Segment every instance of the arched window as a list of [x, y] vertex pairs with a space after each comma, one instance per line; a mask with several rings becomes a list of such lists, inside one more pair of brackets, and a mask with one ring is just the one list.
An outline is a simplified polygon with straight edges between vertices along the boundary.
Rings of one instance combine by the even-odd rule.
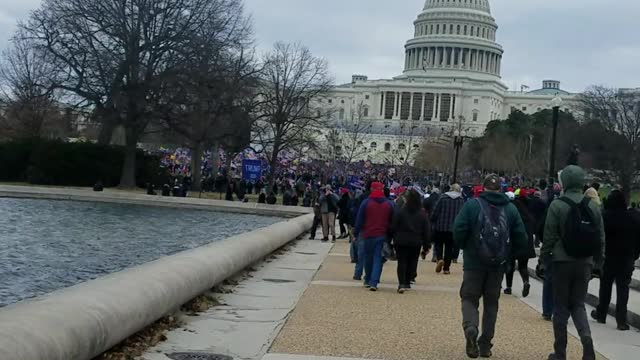
[[404, 144], [399, 144], [398, 149], [403, 151], [406, 150], [406, 145]]
[[461, 31], [461, 26], [459, 25], [457, 25], [457, 34], [460, 35]]
[[372, 149], [376, 149], [377, 148], [377, 144], [376, 142], [372, 142], [370, 145], [371, 150]]
[[389, 143], [385, 143], [384, 149], [386, 153], [387, 152], [391, 151], [391, 144]]
[[345, 111], [342, 107], [339, 111], [339, 120], [344, 120], [345, 112]]
[[364, 117], [368, 117], [369, 115], [369, 108], [365, 106], [363, 109], [363, 115]]

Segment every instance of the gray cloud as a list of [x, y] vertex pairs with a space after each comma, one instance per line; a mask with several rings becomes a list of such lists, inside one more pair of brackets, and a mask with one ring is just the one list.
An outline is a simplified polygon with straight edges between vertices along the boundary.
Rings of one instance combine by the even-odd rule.
[[[640, 44], [637, 40], [637, 16], [640, 12], [640, 0], [491, 0], [493, 14], [499, 24], [498, 41], [504, 46], [503, 81], [512, 88], [525, 84], [534, 88], [539, 86], [542, 79], [553, 78], [560, 80], [566, 90], [579, 91], [592, 84], [605, 84], [617, 87], [640, 87], [640, 77], [637, 68], [640, 61]], [[274, 42], [281, 40], [288, 42], [298, 41], [310, 47], [314, 54], [327, 58], [337, 83], [347, 82], [354, 73], [366, 74], [371, 78], [388, 78], [401, 74], [403, 63], [403, 45], [413, 34], [412, 24], [424, 4], [424, 0], [326, 0], [322, 1], [300, 0], [245, 0], [247, 10], [254, 18], [258, 50], [267, 51]], [[41, 0], [0, 0], [0, 47], [4, 47], [15, 29], [16, 22], [27, 17], [29, 12], [38, 6]]]

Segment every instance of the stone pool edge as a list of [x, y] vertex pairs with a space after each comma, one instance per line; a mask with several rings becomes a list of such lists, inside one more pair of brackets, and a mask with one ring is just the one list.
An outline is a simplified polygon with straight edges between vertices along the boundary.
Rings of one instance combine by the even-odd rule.
[[244, 203], [219, 200], [186, 198], [153, 196], [122, 191], [110, 190], [102, 192], [95, 192], [89, 189], [34, 187], [28, 186], [0, 185], [0, 198], [29, 199], [56, 200], [62, 200], [86, 202], [94, 202], [161, 207], [166, 207], [180, 209], [215, 211], [291, 218], [311, 213], [310, 208], [252, 203]]
[[0, 358], [16, 360], [45, 360], [92, 359], [153, 322], [174, 311], [182, 305], [295, 239], [309, 229], [313, 216], [305, 215], [195, 249], [186, 251], [33, 299], [8, 306], [0, 310]]

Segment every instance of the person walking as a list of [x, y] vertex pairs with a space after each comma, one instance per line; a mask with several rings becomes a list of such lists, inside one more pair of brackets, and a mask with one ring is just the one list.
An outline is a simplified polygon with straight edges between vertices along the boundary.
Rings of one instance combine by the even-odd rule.
[[627, 208], [627, 203], [624, 194], [618, 190], [613, 190], [605, 203], [605, 210], [603, 216], [605, 232], [605, 249], [606, 257], [600, 282], [599, 303], [596, 309], [592, 311], [591, 316], [600, 323], [605, 324], [611, 299], [612, 287], [615, 281], [617, 291], [616, 304], [616, 313], [617, 329], [623, 331], [629, 330], [627, 319], [627, 307], [629, 296], [629, 287], [634, 269], [634, 264], [640, 256], [640, 220], [637, 212]]
[[425, 211], [422, 209], [421, 198], [420, 194], [416, 190], [412, 189], [406, 192], [404, 206], [396, 211], [393, 219], [391, 228], [392, 238], [388, 238], [391, 246], [391, 241], [396, 251], [397, 261], [398, 293], [402, 294], [407, 290], [411, 289], [411, 282], [417, 272], [419, 257], [422, 249], [423, 254], [427, 254], [431, 248], [430, 239], [430, 223]]
[[568, 318], [572, 318], [583, 346], [583, 360], [595, 360], [595, 351], [585, 307], [588, 284], [591, 278], [594, 262], [598, 268], [604, 256], [604, 228], [599, 206], [590, 199], [583, 196], [582, 191], [585, 181], [585, 173], [582, 168], [571, 164], [561, 172], [560, 179], [565, 195], [551, 203], [545, 225], [544, 241], [541, 251], [541, 258], [552, 257], [554, 306], [553, 320], [554, 336], [554, 352], [549, 356], [548, 360], [566, 360]]
[[338, 211], [338, 197], [333, 193], [331, 185], [326, 185], [324, 192], [319, 198], [321, 214], [322, 214], [323, 237], [322, 241], [325, 242], [329, 240], [328, 236], [330, 234], [332, 238], [331, 240], [334, 242], [336, 241], [335, 229], [335, 224], [336, 214]]
[[314, 217], [312, 225], [310, 232], [310, 236], [309, 240], [315, 240], [316, 232], [317, 232], [317, 228], [322, 222], [322, 216], [321, 212], [320, 207], [319, 197], [317, 195], [313, 197], [312, 202], [312, 206], [314, 214]]
[[[463, 251], [463, 281], [460, 291], [464, 332], [466, 340], [466, 353], [469, 358], [492, 357], [492, 342], [495, 332], [502, 282], [509, 258], [520, 254], [526, 248], [527, 234], [517, 209], [501, 191], [501, 182], [498, 176], [493, 174], [486, 177], [483, 184], [484, 192], [477, 198], [466, 203], [455, 220], [453, 228], [454, 241]], [[483, 299], [482, 334], [479, 338], [479, 299]]]
[[454, 221], [464, 205], [464, 200], [462, 196], [460, 185], [455, 184], [451, 186], [451, 190], [442, 195], [436, 205], [431, 218], [433, 224], [435, 248], [434, 252], [437, 257], [436, 273], [440, 273], [444, 270], [445, 275], [450, 274], [450, 268], [453, 258], [455, 245], [453, 241], [453, 236], [452, 229]]
[[529, 210], [529, 207], [527, 195], [527, 190], [521, 189], [517, 197], [513, 203], [517, 209], [524, 224], [527, 234], [527, 242], [526, 251], [516, 258], [512, 258], [509, 267], [508, 271], [505, 275], [506, 283], [506, 287], [504, 292], [507, 296], [512, 294], [513, 279], [516, 269], [516, 261], [518, 265], [517, 269], [523, 281], [523, 285], [522, 296], [527, 298], [530, 292], [530, 287], [528, 267], [528, 263], [529, 259], [536, 258], [534, 239], [535, 220]]
[[382, 252], [383, 246], [389, 234], [394, 211], [394, 204], [384, 196], [384, 185], [378, 181], [371, 184], [371, 192], [368, 198], [363, 201], [358, 211], [357, 219], [354, 234], [362, 244], [359, 248], [364, 252], [358, 254], [359, 258], [362, 256], [364, 271], [364, 285], [372, 291], [377, 291], [378, 286], [383, 268], [383, 259]]

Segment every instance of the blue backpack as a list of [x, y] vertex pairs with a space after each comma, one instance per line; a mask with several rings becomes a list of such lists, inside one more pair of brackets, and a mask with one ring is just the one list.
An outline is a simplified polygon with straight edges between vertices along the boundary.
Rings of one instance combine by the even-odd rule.
[[504, 206], [496, 206], [479, 197], [477, 200], [480, 207], [480, 212], [478, 216], [479, 231], [479, 235], [476, 241], [476, 252], [481, 262], [487, 266], [496, 267], [506, 264], [510, 256], [511, 249], [510, 232], [509, 223]]

